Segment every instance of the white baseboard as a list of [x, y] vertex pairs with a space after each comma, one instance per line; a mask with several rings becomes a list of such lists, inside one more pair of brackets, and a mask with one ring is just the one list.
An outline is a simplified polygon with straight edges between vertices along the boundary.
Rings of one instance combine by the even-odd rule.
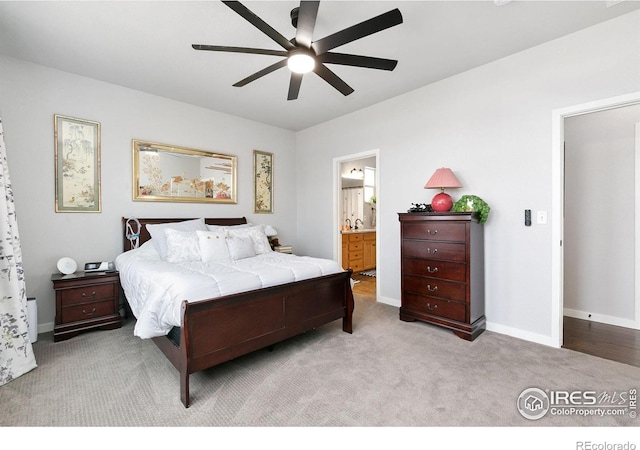
[[401, 305], [401, 301], [398, 299], [396, 299], [388, 297], [378, 296], [377, 298], [377, 302], [387, 304], [399, 308]]
[[586, 312], [567, 308], [563, 308], [564, 315], [570, 317], [617, 326], [634, 329], [640, 329], [636, 321], [607, 315]]
[[52, 332], [54, 329], [54, 324], [52, 321], [51, 323], [39, 324], [38, 325], [38, 334], [49, 332]]
[[487, 330], [517, 338], [544, 345], [559, 348], [552, 340], [551, 336], [543, 335], [527, 331], [490, 322], [487, 322], [486, 327]]

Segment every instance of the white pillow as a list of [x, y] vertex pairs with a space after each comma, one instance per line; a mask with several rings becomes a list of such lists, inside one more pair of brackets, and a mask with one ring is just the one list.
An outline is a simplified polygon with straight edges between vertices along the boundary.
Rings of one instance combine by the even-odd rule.
[[174, 263], [192, 261], [199, 261], [201, 258], [198, 236], [195, 231], [185, 231], [175, 230], [171, 228], [165, 228], [165, 232], [167, 240], [167, 254], [166, 261]]
[[166, 228], [183, 231], [191, 231], [202, 230], [206, 232], [207, 228], [203, 218], [184, 221], [158, 224], [147, 224], [146, 227], [150, 234], [155, 247], [160, 255], [161, 259], [166, 260], [167, 256], [167, 243], [165, 231]]
[[250, 237], [243, 237], [238, 236], [234, 237], [228, 237], [226, 239], [229, 251], [231, 258], [235, 260], [252, 257], [256, 255], [253, 247], [253, 243]]
[[215, 261], [230, 260], [231, 258], [226, 240], [227, 234], [223, 231], [205, 231], [197, 230], [196, 233], [198, 238], [198, 242], [200, 250], [200, 255], [203, 262], [210, 262]]
[[250, 222], [245, 224], [241, 224], [228, 226], [216, 225], [206, 225], [209, 231], [225, 231], [229, 229], [233, 229], [246, 228], [253, 226]]
[[258, 225], [245, 228], [236, 229], [234, 228], [227, 231], [228, 235], [233, 237], [238, 236], [251, 238], [253, 245], [255, 254], [257, 255], [272, 252], [272, 249], [268, 239], [264, 231], [264, 225]]

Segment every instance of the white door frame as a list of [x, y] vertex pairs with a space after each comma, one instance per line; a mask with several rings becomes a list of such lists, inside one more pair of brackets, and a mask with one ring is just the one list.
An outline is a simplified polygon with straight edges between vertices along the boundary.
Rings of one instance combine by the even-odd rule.
[[[563, 346], [563, 277], [564, 257], [562, 244], [564, 227], [564, 203], [564, 118], [611, 109], [638, 104], [640, 103], [640, 91], [629, 94], [576, 105], [552, 111], [552, 242], [552, 285], [551, 344], [559, 348]], [[636, 269], [636, 298], [635, 319], [636, 325], [640, 324], [640, 306], [638, 269]], [[636, 195], [636, 224], [640, 223], [640, 195]], [[636, 249], [640, 248], [640, 234], [636, 225]], [[640, 175], [638, 159], [636, 158], [636, 186]], [[636, 268], [640, 267], [640, 252], [636, 250]], [[640, 138], [636, 136], [637, 143]]]
[[[334, 169], [333, 178], [334, 191], [333, 202], [333, 215], [332, 222], [334, 231], [333, 234], [333, 259], [341, 265], [342, 257], [342, 237], [338, 226], [340, 214], [340, 201], [342, 188], [341, 179], [341, 163], [375, 157], [376, 162], [375, 181], [375, 194], [379, 202], [380, 186], [380, 164], [379, 149], [376, 149], [333, 158]], [[376, 226], [376, 261], [380, 261], [379, 249], [380, 223], [379, 216], [380, 212], [380, 208], [376, 208], [375, 214]], [[376, 271], [376, 286], [380, 286], [380, 272]], [[378, 298], [380, 289], [376, 288], [376, 301]]]

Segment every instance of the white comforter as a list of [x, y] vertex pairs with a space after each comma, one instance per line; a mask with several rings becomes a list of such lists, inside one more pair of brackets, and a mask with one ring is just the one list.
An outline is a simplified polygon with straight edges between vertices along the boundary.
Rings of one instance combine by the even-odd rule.
[[332, 260], [298, 256], [273, 252], [235, 261], [215, 262], [205, 263], [201, 261], [187, 262], [178, 264], [166, 262], [161, 259], [152, 242], [148, 241], [137, 249], [120, 254], [115, 260], [116, 268], [120, 273], [121, 284], [132, 311], [137, 320], [134, 331], [135, 335], [141, 338], [150, 338], [167, 334], [173, 326], [180, 326], [181, 301], [186, 300], [192, 302], [291, 282], [344, 271], [337, 263]]

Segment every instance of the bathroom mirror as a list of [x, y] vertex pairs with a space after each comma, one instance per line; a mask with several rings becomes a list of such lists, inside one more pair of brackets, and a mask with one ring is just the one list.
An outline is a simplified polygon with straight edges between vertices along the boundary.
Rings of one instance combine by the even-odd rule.
[[236, 184], [237, 160], [235, 156], [138, 140], [133, 140], [133, 201], [193, 202], [214, 203], [237, 203]]

